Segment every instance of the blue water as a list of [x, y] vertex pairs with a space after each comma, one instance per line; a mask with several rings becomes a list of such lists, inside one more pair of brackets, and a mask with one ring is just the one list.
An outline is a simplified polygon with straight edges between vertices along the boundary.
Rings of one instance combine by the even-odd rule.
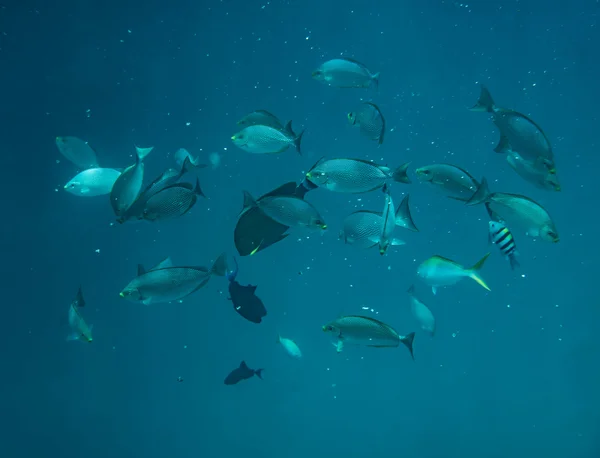
[[[549, 1], [379, 1], [119, 1], [66, 0], [57, 3], [5, 1], [0, 10], [0, 113], [3, 211], [1, 247], [3, 258], [0, 401], [0, 457], [76, 457], [317, 457], [522, 458], [597, 458], [600, 454], [600, 420], [597, 267], [598, 132], [600, 4], [595, 0]], [[493, 190], [525, 194], [543, 204], [555, 219], [562, 240], [557, 245], [536, 241], [515, 230], [522, 268], [515, 274], [487, 239], [487, 215], [482, 207], [468, 208], [416, 183], [391, 188], [397, 203], [409, 191], [419, 233], [398, 232], [408, 243], [384, 256], [346, 246], [336, 238], [344, 217], [357, 208], [380, 210], [384, 197], [378, 192], [357, 196], [314, 190], [306, 198], [321, 210], [331, 229], [323, 236], [298, 232], [255, 256], [240, 259], [239, 282], [256, 284], [270, 315], [258, 326], [239, 318], [227, 300], [226, 280], [218, 278], [182, 303], [145, 307], [125, 302], [117, 294], [135, 274], [137, 264], [152, 265], [168, 255], [179, 265], [208, 265], [221, 251], [236, 255], [232, 236], [244, 189], [257, 196], [287, 181], [297, 181], [319, 157], [365, 157], [394, 167], [409, 160], [415, 166], [451, 161], [488, 180]], [[116, 224], [107, 198], [78, 198], [61, 190], [77, 169], [60, 155], [53, 142], [56, 135], [75, 135], [95, 145], [102, 165], [122, 168], [133, 162], [134, 144], [156, 147], [146, 161], [148, 178], [174, 164], [169, 154], [182, 147], [203, 158], [216, 151], [223, 157], [219, 168], [199, 172], [206, 199], [182, 219], [161, 224]], [[493, 150], [499, 136], [486, 114], [468, 112], [484, 82], [499, 104], [532, 115], [553, 141], [563, 192], [540, 191], [518, 177]], [[338, 355], [320, 327], [343, 313], [375, 314], [405, 334], [418, 328], [411, 315], [406, 290], [413, 283], [438, 320], [436, 337], [417, 332], [414, 363], [405, 350], [348, 348]], [[303, 158], [291, 150], [278, 156], [258, 157], [240, 151], [229, 141], [241, 116], [262, 107], [305, 129]], [[468, 279], [433, 296], [415, 276], [418, 263], [437, 253], [470, 266], [490, 249], [494, 250], [482, 273], [492, 290], [490, 294]], [[353, 56], [381, 75], [380, 90], [338, 90], [311, 80], [311, 73], [322, 61], [342, 55]], [[389, 130], [382, 148], [360, 136], [345, 120], [362, 98], [375, 100], [386, 116]], [[81, 284], [87, 303], [84, 316], [94, 327], [94, 343], [66, 342], [68, 307]], [[225, 387], [222, 379], [244, 359], [251, 368], [265, 368], [264, 377]], [[301, 361], [290, 360], [275, 340], [278, 332], [297, 341], [305, 355]]]

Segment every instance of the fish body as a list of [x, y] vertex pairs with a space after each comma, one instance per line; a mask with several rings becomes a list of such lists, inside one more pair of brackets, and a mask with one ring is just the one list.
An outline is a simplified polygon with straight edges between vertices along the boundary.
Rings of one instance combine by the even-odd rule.
[[111, 205], [116, 216], [120, 217], [129, 209], [139, 196], [142, 187], [144, 175], [144, 165], [142, 161], [145, 157], [146, 152], [138, 150], [135, 164], [128, 167], [122, 172], [113, 185], [110, 195], [110, 199]]
[[78, 340], [90, 343], [93, 341], [92, 334], [92, 327], [87, 325], [80, 312], [80, 308], [85, 307], [85, 302], [83, 297], [81, 288], [79, 288], [76, 298], [72, 302], [69, 307], [68, 318], [69, 325], [71, 329], [71, 333], [67, 338], [67, 340]]
[[428, 306], [418, 299], [415, 295], [415, 289], [413, 284], [408, 291], [412, 315], [419, 324], [422, 330], [428, 333], [433, 337], [435, 335], [436, 325], [436, 321], [434, 316]]
[[418, 268], [417, 273], [432, 289], [433, 294], [436, 294], [439, 287], [453, 285], [464, 278], [471, 278], [486, 290], [490, 291], [490, 289], [481, 277], [479, 273], [490, 253], [487, 253], [484, 257], [477, 262], [473, 267], [467, 268], [447, 258], [436, 255], [424, 261]]
[[237, 124], [241, 127], [247, 127], [257, 125], [268, 126], [280, 131], [284, 131], [285, 133], [293, 138], [298, 137], [291, 129], [291, 122], [285, 125], [274, 115], [266, 110], [257, 110], [248, 114], [238, 121]]
[[509, 229], [504, 224], [494, 221], [489, 221], [489, 242], [495, 244], [505, 258], [509, 260], [512, 269], [514, 270], [519, 264], [516, 258], [518, 253], [513, 236]]
[[121, 171], [109, 168], [91, 168], [79, 173], [68, 182], [63, 188], [72, 195], [90, 197], [111, 194], [110, 193], [115, 182], [121, 174]]
[[146, 203], [143, 212], [143, 219], [150, 221], [154, 221], [170, 219], [182, 216], [188, 212], [194, 206], [199, 195], [205, 197], [200, 187], [199, 180], [197, 179], [195, 189], [190, 183], [177, 183], [170, 186], [151, 196]]
[[226, 271], [226, 277], [229, 281], [229, 299], [232, 303], [234, 310], [242, 317], [249, 321], [257, 324], [261, 323], [263, 318], [267, 315], [267, 311], [261, 299], [255, 293], [258, 286], [252, 285], [242, 285], [235, 280], [239, 271], [237, 261], [234, 257], [236, 268], [232, 271]]
[[371, 140], [377, 141], [379, 145], [383, 144], [386, 127], [386, 121], [380, 109], [376, 104], [369, 102], [364, 102], [364, 107], [357, 111], [348, 113], [347, 117], [350, 124], [359, 128], [362, 134]]
[[93, 149], [88, 143], [76, 137], [69, 136], [59, 137], [55, 140], [60, 153], [75, 165], [84, 170], [91, 168], [99, 168], [96, 152]]
[[415, 171], [419, 181], [429, 183], [442, 191], [450, 197], [466, 202], [472, 197], [480, 186], [480, 182], [467, 172], [459, 167], [449, 164], [434, 164], [418, 168]]
[[301, 154], [301, 140], [304, 132], [303, 130], [299, 135], [295, 136], [292, 135], [291, 121], [287, 127], [282, 130], [270, 126], [260, 125], [253, 125], [246, 127], [239, 132], [232, 136], [232, 140], [235, 145], [246, 152], [254, 154], [274, 154], [286, 151], [290, 146], [294, 146], [299, 154]]
[[540, 165], [538, 162], [532, 162], [525, 159], [515, 151], [506, 151], [506, 158], [507, 162], [510, 166], [521, 178], [537, 187], [537, 188], [551, 191], [560, 192], [561, 188], [560, 182], [557, 174], [555, 170], [550, 170], [543, 164]]
[[[485, 178], [477, 192], [473, 197], [474, 202], [484, 202], [491, 219], [497, 221], [501, 221], [512, 228], [519, 227], [525, 230], [527, 235], [531, 237], [538, 237], [545, 241], [553, 243], [559, 242], [560, 238], [555, 224], [549, 213], [540, 204], [525, 196], [514, 194], [494, 192], [490, 193]], [[470, 201], [466, 205], [473, 205]]]
[[414, 360], [413, 351], [414, 332], [402, 337], [389, 325], [373, 318], [355, 315], [341, 317], [323, 326], [322, 330], [331, 335], [337, 340], [337, 346], [338, 352], [342, 351], [344, 345], [348, 344], [379, 348], [390, 347], [398, 347], [402, 342], [409, 350]]
[[375, 73], [371, 72], [365, 65], [353, 59], [347, 58], [336, 58], [328, 61], [320, 65], [316, 70], [312, 72], [312, 77], [316, 80], [328, 85], [341, 88], [367, 88], [373, 86], [378, 87], [380, 74], [379, 72]]
[[262, 380], [262, 371], [265, 369], [258, 369], [256, 370], [250, 369], [244, 361], [242, 361], [239, 367], [230, 372], [224, 380], [224, 385], [233, 385], [238, 383], [241, 381], [249, 379], [255, 376], [255, 375]]
[[410, 183], [407, 173], [408, 163], [404, 164], [393, 171], [389, 168], [361, 159], [355, 159], [339, 158], [326, 160], [321, 159], [307, 172], [306, 177], [312, 184], [335, 192], [346, 193], [363, 193], [372, 191], [383, 187], [387, 182], [392, 181], [404, 183]]
[[302, 353], [300, 349], [296, 343], [292, 340], [287, 338], [281, 337], [279, 334], [278, 337], [277, 342], [281, 344], [287, 354], [291, 357], [295, 359], [299, 359], [302, 357]]
[[302, 227], [319, 230], [325, 230], [327, 226], [316, 208], [308, 202], [300, 198], [293, 196], [266, 196], [257, 201], [249, 193], [245, 192], [245, 208], [257, 207], [267, 216], [278, 223], [288, 227]]

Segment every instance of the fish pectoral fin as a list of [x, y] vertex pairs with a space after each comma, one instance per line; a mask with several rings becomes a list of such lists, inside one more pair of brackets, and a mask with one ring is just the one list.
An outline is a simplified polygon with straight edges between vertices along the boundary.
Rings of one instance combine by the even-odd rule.
[[435, 296], [437, 293], [437, 288], [436, 286], [432, 286], [432, 292]]
[[337, 353], [341, 353], [343, 349], [344, 345], [343, 341], [341, 339], [335, 344]]
[[394, 246], [401, 246], [407, 244], [404, 241], [396, 238], [393, 238], [391, 241], [391, 245]]
[[80, 188], [80, 193], [83, 194], [88, 194], [90, 192], [90, 188], [88, 187], [84, 187]]

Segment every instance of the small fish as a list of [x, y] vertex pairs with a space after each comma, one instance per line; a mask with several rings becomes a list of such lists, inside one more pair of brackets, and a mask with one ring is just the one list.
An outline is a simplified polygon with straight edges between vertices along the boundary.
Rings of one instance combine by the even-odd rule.
[[177, 165], [182, 169], [184, 165], [186, 158], [188, 158], [190, 162], [190, 165], [188, 165], [188, 171], [192, 169], [201, 168], [206, 168], [208, 165], [200, 163], [200, 162], [198, 157], [194, 158], [186, 149], [180, 147], [174, 154], [174, 158]]
[[436, 255], [424, 261], [418, 268], [417, 274], [431, 287], [434, 295], [437, 293], [437, 288], [441, 286], [448, 286], [453, 285], [462, 279], [467, 277], [472, 279], [485, 289], [489, 291], [491, 290], [480, 276], [479, 273], [490, 254], [488, 252], [484, 257], [479, 260], [473, 267], [467, 268], [449, 259]]
[[373, 73], [363, 64], [351, 58], [337, 58], [328, 61], [319, 66], [316, 70], [312, 72], [312, 77], [316, 80], [328, 85], [341, 88], [367, 88], [373, 86], [378, 87], [379, 83], [380, 73]]
[[316, 208], [308, 202], [300, 198], [293, 196], [267, 196], [263, 197], [259, 200], [255, 200], [247, 191], [244, 191], [244, 209], [254, 208], [257, 207], [266, 215], [273, 220], [287, 227], [302, 227], [319, 230], [326, 230], [327, 226]]
[[480, 202], [484, 202], [491, 219], [495, 221], [501, 221], [509, 226], [514, 230], [516, 226], [523, 228], [528, 236], [533, 237], [540, 237], [542, 240], [553, 243], [558, 243], [560, 239], [555, 223], [549, 213], [540, 204], [525, 196], [513, 194], [496, 192], [490, 193], [486, 179], [484, 178], [479, 188], [467, 205], [474, 205]]
[[501, 253], [508, 259], [513, 270], [520, 266], [516, 258], [518, 253], [513, 236], [509, 229], [501, 223], [494, 221], [489, 221], [489, 242], [497, 245]]
[[519, 154], [513, 151], [506, 151], [506, 159], [511, 168], [522, 178], [526, 181], [541, 189], [559, 192], [561, 191], [561, 185], [556, 170], [550, 170], [544, 165], [540, 165], [535, 162], [528, 161]]
[[422, 330], [428, 333], [433, 337], [435, 335], [436, 325], [436, 321], [434, 316], [430, 309], [415, 296], [415, 290], [414, 285], [411, 285], [408, 291], [410, 302], [412, 315], [419, 324]]
[[99, 168], [96, 153], [88, 143], [76, 137], [69, 136], [61, 137], [56, 137], [56, 144], [61, 154], [74, 164], [82, 169]]
[[386, 127], [386, 121], [379, 107], [373, 103], [369, 102], [364, 102], [365, 107], [356, 112], [352, 112], [348, 113], [347, 117], [350, 124], [360, 128], [360, 132], [368, 138], [372, 140], [377, 141], [379, 145], [383, 144]]
[[382, 188], [385, 195], [385, 200], [384, 209], [382, 213], [382, 218], [383, 222], [379, 239], [379, 249], [380, 255], [384, 255], [388, 247], [393, 242], [392, 236], [393, 232], [396, 227], [396, 210], [387, 183]]
[[321, 159], [307, 172], [306, 177], [312, 184], [335, 192], [346, 193], [363, 193], [372, 191], [381, 188], [389, 181], [394, 181], [409, 184], [410, 180], [407, 175], [407, 170], [410, 163], [405, 163], [393, 171], [389, 167], [378, 165], [372, 162], [360, 159], [339, 158], [326, 160]]
[[234, 258], [236, 268], [232, 271], [226, 271], [225, 275], [229, 282], [229, 299], [232, 303], [234, 310], [242, 317], [249, 321], [257, 324], [261, 323], [262, 319], [267, 315], [267, 311], [261, 299], [255, 293], [258, 286], [252, 285], [248, 285], [244, 286], [235, 281], [239, 271], [237, 260]]
[[121, 174], [120, 170], [109, 168], [91, 168], [79, 173], [64, 186], [64, 189], [71, 194], [79, 196], [91, 197], [110, 194], [115, 182]]
[[279, 334], [276, 342], [281, 344], [287, 354], [293, 358], [298, 359], [302, 358], [302, 353], [300, 349], [296, 343], [292, 340], [287, 338], [282, 337]]
[[274, 115], [266, 110], [257, 110], [250, 113], [243, 117], [237, 124], [242, 127], [247, 127], [257, 125], [261, 125], [271, 127], [280, 131], [284, 131], [292, 137], [294, 138], [298, 136], [291, 130], [291, 122], [285, 125]]
[[69, 325], [72, 331], [72, 332], [66, 339], [70, 341], [75, 340], [79, 340], [90, 343], [92, 342], [92, 326], [88, 326], [80, 313], [79, 309], [85, 307], [85, 301], [83, 297], [81, 288], [79, 288], [76, 298], [72, 302], [69, 307], [68, 316]]
[[465, 170], [452, 164], [445, 164], [434, 164], [418, 168], [415, 171], [419, 181], [429, 183], [440, 189], [451, 198], [465, 202], [472, 198], [475, 193], [480, 186], [480, 182], [477, 180]]
[[224, 385], [235, 385], [241, 381], [249, 379], [256, 375], [256, 376], [262, 380], [262, 373], [264, 369], [258, 369], [256, 370], [250, 369], [244, 361], [242, 361], [239, 367], [230, 372], [224, 380]]
[[249, 153], [258, 154], [277, 154], [285, 151], [293, 145], [301, 156], [301, 142], [304, 131], [296, 136], [291, 135], [292, 129], [290, 121], [283, 131], [269, 126], [259, 125], [252, 125], [245, 128], [231, 137], [234, 144], [241, 149]]
[[190, 183], [177, 183], [170, 186], [151, 196], [146, 203], [142, 214], [142, 218], [148, 221], [154, 221], [170, 219], [180, 217], [190, 211], [197, 201], [198, 196], [206, 197], [203, 193], [197, 178], [195, 189]]
[[116, 216], [120, 217], [129, 209], [139, 196], [142, 187], [144, 175], [144, 165], [143, 160], [146, 156], [147, 152], [138, 150], [135, 164], [126, 168], [117, 179], [114, 184], [110, 194], [110, 199], [111, 205]]
[[401, 336], [390, 326], [373, 318], [362, 316], [351, 315], [341, 317], [322, 327], [323, 332], [332, 334], [337, 341], [336, 345], [338, 353], [342, 351], [345, 344], [359, 345], [378, 348], [391, 347], [397, 347], [402, 343], [407, 347], [413, 359], [413, 342], [415, 334], [414, 331], [406, 336]]
[[165, 302], [178, 301], [190, 295], [205, 286], [213, 275], [224, 276], [226, 272], [226, 261], [225, 254], [221, 254], [210, 270], [204, 267], [164, 267], [148, 271], [136, 277], [121, 291], [120, 296], [131, 302], [142, 303], [146, 305]]

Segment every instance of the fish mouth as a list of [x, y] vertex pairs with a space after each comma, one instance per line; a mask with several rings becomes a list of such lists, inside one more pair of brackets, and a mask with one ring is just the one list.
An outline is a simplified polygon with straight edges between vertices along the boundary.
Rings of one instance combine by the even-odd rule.
[[325, 326], [322, 326], [322, 330], [323, 332], [327, 332], [327, 326], [323, 325]]
[[237, 138], [236, 134], [235, 136], [234, 134], [231, 138], [232, 141], [235, 141]]
[[124, 292], [120, 292], [119, 295], [120, 297], [124, 298], [125, 296]]

